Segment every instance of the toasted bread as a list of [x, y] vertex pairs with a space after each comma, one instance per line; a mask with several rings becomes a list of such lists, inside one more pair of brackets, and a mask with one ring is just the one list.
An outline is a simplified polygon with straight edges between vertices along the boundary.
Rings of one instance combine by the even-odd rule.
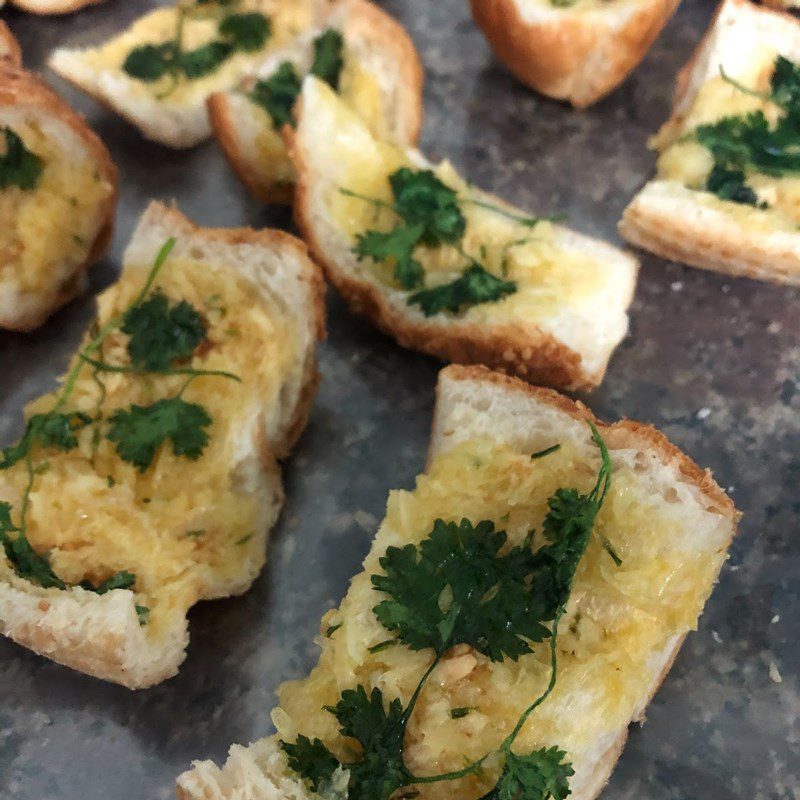
[[344, 40], [343, 54], [344, 62], [338, 90], [359, 113], [363, 114], [376, 134], [403, 145], [414, 145], [418, 137], [422, 118], [422, 68], [413, 43], [401, 25], [374, 4], [365, 0], [335, 0], [316, 28], [283, 50], [273, 53], [253, 75], [247, 77], [236, 90], [212, 94], [208, 102], [212, 128], [229, 162], [239, 178], [253, 195], [262, 202], [290, 203], [293, 195], [293, 168], [270, 115], [247, 96], [257, 81], [269, 78], [283, 63], [290, 62], [301, 76], [308, 73], [313, 61], [313, 40], [325, 30], [332, 29], [340, 32]]
[[[295, 218], [314, 256], [354, 311], [365, 315], [404, 346], [460, 363], [482, 363], [536, 382], [567, 389], [590, 389], [601, 381], [611, 354], [628, 329], [627, 309], [634, 291], [637, 261], [620, 250], [559, 225], [542, 222], [531, 228], [508, 217], [525, 214], [462, 181], [446, 162], [435, 169], [438, 178], [457, 192], [467, 224], [462, 242], [498, 275], [504, 270], [519, 283], [517, 292], [495, 302], [480, 303], [455, 314], [445, 311], [426, 316], [384, 268], [370, 259], [359, 260], [352, 250], [358, 236], [374, 225], [384, 229], [394, 221], [393, 215], [377, 220], [369, 203], [343, 194], [340, 190], [355, 190], [385, 201], [390, 199], [388, 177], [397, 167], [433, 168], [418, 152], [378, 141], [358, 116], [347, 108], [327, 85], [307, 77], [301, 98], [296, 131], [285, 129], [298, 177], [295, 205]], [[453, 248], [438, 247], [429, 252], [417, 247], [416, 256], [425, 268], [426, 288], [458, 272], [463, 257]]]
[[584, 0], [557, 5], [549, 0], [470, 0], [474, 19], [485, 34], [497, 58], [522, 82], [547, 96], [566, 101], [579, 108], [590, 105], [618, 87], [641, 61], [679, 4], [680, 0], [614, 0], [607, 2]]
[[[587, 408], [555, 393], [479, 367], [450, 366], [440, 374], [427, 468], [413, 492], [394, 492], [371, 551], [340, 606], [323, 617], [320, 661], [307, 679], [288, 682], [278, 690], [279, 706], [272, 716], [279, 733], [245, 747], [234, 745], [222, 769], [208, 761], [197, 762], [176, 780], [180, 800], [311, 800], [320, 797], [290, 766], [278, 740], [293, 742], [298, 735], [318, 737], [347, 763], [355, 751], [341, 746], [336, 719], [321, 707], [335, 704], [339, 693], [359, 682], [368, 692], [380, 687], [385, 698], [407, 703], [418, 676], [431, 661], [430, 651], [414, 652], [404, 646], [374, 647], [388, 636], [371, 609], [386, 596], [372, 587], [369, 575], [383, 571], [380, 560], [389, 545], [402, 548], [427, 536], [433, 520], [490, 519], [515, 543], [524, 540], [529, 529], [541, 530], [549, 493], [559, 486], [591, 486], [599, 463], [587, 421], [595, 422], [609, 449], [613, 467], [610, 491], [595, 526], [595, 535], [580, 563], [558, 642], [555, 690], [534, 714], [513, 748], [519, 753], [556, 745], [565, 751], [575, 773], [568, 783], [575, 800], [593, 800], [604, 786], [622, 750], [630, 723], [643, 720], [645, 709], [669, 669], [685, 635], [694, 628], [727, 554], [740, 515], [713, 479], [651, 427], [628, 421], [603, 426]], [[548, 648], [540, 644], [517, 662], [495, 661], [469, 647], [448, 651], [420, 695], [404, 739], [405, 764], [414, 776], [456, 770], [495, 747], [507, 735], [519, 713], [546, 683], [549, 667]], [[454, 782], [415, 785], [420, 800], [483, 795], [497, 777], [494, 765], [485, 774]], [[622, 560], [617, 567], [602, 546], [604, 536]], [[531, 455], [560, 443], [562, 451], [532, 460]], [[337, 789], [345, 785], [347, 772], [334, 774]], [[469, 711], [456, 718], [453, 707]]]
[[[106, 253], [112, 233], [117, 200], [117, 170], [102, 142], [87, 125], [83, 117], [73, 110], [39, 78], [21, 67], [16, 42], [5, 27], [0, 32], [0, 43], [7, 55], [0, 58], [0, 130], [21, 140], [22, 146], [40, 160], [40, 173], [33, 184], [22, 186], [11, 183], [0, 191], [0, 328], [26, 331], [37, 327], [85, 287], [87, 269]], [[0, 146], [5, 151], [5, 139]]]
[[[324, 334], [323, 281], [301, 242], [280, 231], [199, 229], [175, 209], [153, 202], [143, 215], [125, 254], [122, 278], [99, 298], [99, 324], [115, 323], [102, 348], [90, 352], [105, 362], [130, 363], [119, 316], [142, 289], [157, 253], [171, 237], [176, 241], [151, 291], [191, 303], [202, 314], [204, 339], [179, 374], [152, 373], [146, 376], [83, 368], [65, 384], [72, 392], [61, 410], [84, 413], [83, 422], [96, 421], [76, 432], [77, 446], [66, 452], [37, 447], [32, 458], [47, 457], [48, 470], [37, 476], [27, 504], [27, 537], [35, 551], [48, 554], [53, 571], [67, 588], [41, 588], [45, 584], [25, 579], [11, 561], [0, 562], [0, 631], [16, 642], [69, 667], [132, 688], [148, 687], [177, 673], [188, 642], [187, 610], [196, 602], [246, 592], [264, 565], [267, 539], [283, 501], [278, 460], [285, 456], [305, 425], [317, 380], [315, 344]], [[176, 397], [201, 404], [209, 418], [206, 445], [193, 452], [164, 445], [149, 453], [151, 463], [134, 463], [113, 437], [116, 414], [171, 396], [184, 382], [187, 368], [232, 371], [238, 379], [213, 374], [197, 378]], [[21, 462], [0, 472], [0, 498], [12, 503], [12, 516], [18, 529], [25, 476]], [[112, 574], [131, 573], [136, 582], [101, 594], [78, 585], [87, 579], [95, 588]], [[28, 414], [53, 410], [52, 394], [34, 403]], [[71, 375], [87, 354], [73, 358]]]
[[[140, 130], [145, 137], [173, 148], [192, 147], [210, 136], [211, 130], [205, 102], [212, 93], [234, 88], [245, 75], [253, 71], [274, 50], [285, 46], [312, 24], [328, 0], [243, 0], [236, 8], [236, 13], [263, 13], [271, 19], [271, 32], [265, 44], [255, 51], [236, 52], [203, 77], [174, 79], [168, 72], [150, 83], [132, 77], [124, 71], [123, 64], [133, 48], [149, 44], [162, 44], [174, 38], [177, 24], [177, 7], [157, 9], [139, 18], [130, 28], [103, 44], [89, 49], [59, 48], [50, 57], [49, 64], [54, 71], [119, 114]], [[197, 15], [187, 19], [183, 27], [184, 48], [199, 48], [216, 39], [221, 15], [214, 16], [214, 9], [197, 11]], [[220, 6], [219, 13], [224, 13], [226, 7]]]
[[37, 15], [61, 15], [71, 13], [87, 7], [101, 4], [107, 0], [10, 0], [10, 4], [26, 12]]
[[5, 22], [0, 19], [0, 64], [4, 63], [17, 67], [22, 67], [22, 61], [21, 48]]
[[[729, 84], [721, 74], [760, 90], [767, 90], [776, 54], [800, 63], [800, 22], [789, 15], [751, 4], [748, 0], [723, 0], [711, 26], [693, 56], [678, 76], [672, 115], [655, 138], [652, 146], [660, 153], [658, 173], [627, 206], [619, 227], [621, 234], [633, 244], [667, 258], [698, 267], [734, 275], [800, 285], [800, 218], [795, 210], [800, 199], [799, 174], [774, 179], [758, 174], [747, 176], [748, 185], [752, 185], [755, 206], [721, 199], [706, 188], [714, 162], [712, 152], [696, 142], [687, 141], [699, 123], [713, 123], [724, 117], [765, 109], [772, 115], [771, 105]], [[770, 208], [755, 207], [766, 200]]]

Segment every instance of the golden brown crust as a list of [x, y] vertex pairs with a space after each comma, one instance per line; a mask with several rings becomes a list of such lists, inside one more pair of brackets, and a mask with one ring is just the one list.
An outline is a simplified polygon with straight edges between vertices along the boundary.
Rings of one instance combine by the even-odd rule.
[[37, 15], [59, 15], [72, 13], [86, 7], [101, 4], [106, 0], [11, 0], [11, 4], [20, 9], [29, 13]]
[[81, 115], [70, 107], [36, 75], [22, 68], [16, 67], [0, 59], [0, 107], [7, 106], [36, 110], [56, 119], [74, 131], [88, 151], [102, 179], [112, 187], [112, 191], [98, 212], [99, 217], [105, 219], [83, 263], [60, 289], [51, 304], [3, 325], [7, 329], [22, 332], [30, 331], [40, 326], [53, 313], [71, 300], [85, 288], [85, 276], [89, 267], [104, 256], [108, 250], [113, 234], [115, 213], [118, 197], [118, 171], [105, 145], [89, 126]]
[[0, 20], [0, 64], [5, 63], [15, 67], [22, 67], [22, 58], [21, 49], [19, 44], [4, 21]]
[[519, 379], [478, 366], [466, 366], [455, 365], [444, 368], [440, 376], [439, 387], [443, 377], [453, 381], [469, 380], [492, 384], [504, 390], [522, 394], [559, 409], [574, 418], [591, 420], [603, 434], [611, 448], [631, 447], [634, 440], [641, 446], [646, 445], [649, 452], [657, 454], [663, 462], [673, 464], [687, 482], [693, 485], [707, 497], [709, 510], [732, 519], [735, 524], [741, 516], [730, 499], [714, 480], [710, 471], [702, 469], [653, 426], [624, 419], [610, 424], [604, 423], [595, 416], [588, 407], [579, 401], [574, 401], [551, 389], [531, 385]]
[[[580, 9], [550, 9], [549, 19], [533, 23], [524, 21], [515, 0], [470, 0], [474, 20], [484, 32], [496, 56], [523, 83], [551, 97], [568, 101], [580, 109], [595, 102], [618, 86], [642, 59], [679, 4], [680, 0], [645, 0], [620, 28], [613, 24], [613, 8], [590, 14]], [[598, 24], [599, 14], [609, 15], [607, 24]]]
[[298, 175], [298, 181], [295, 191], [294, 219], [297, 226], [308, 245], [312, 256], [354, 313], [364, 316], [385, 333], [393, 337], [402, 345], [457, 364], [481, 364], [529, 381], [572, 391], [590, 391], [602, 381], [604, 373], [587, 374], [583, 368], [581, 356], [551, 335], [538, 328], [523, 327], [510, 323], [502, 326], [493, 325], [491, 331], [481, 324], [460, 322], [445, 326], [433, 322], [412, 320], [393, 307], [379, 287], [346, 275], [326, 254], [325, 249], [317, 238], [312, 220], [311, 189], [308, 168], [301, 148], [295, 146], [296, 138], [294, 131], [288, 128], [283, 133]]

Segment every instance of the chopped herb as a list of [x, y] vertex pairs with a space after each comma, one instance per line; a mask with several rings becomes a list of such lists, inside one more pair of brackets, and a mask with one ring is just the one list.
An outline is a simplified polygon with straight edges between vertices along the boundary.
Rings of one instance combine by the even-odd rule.
[[342, 623], [337, 623], [339, 624], [332, 625], [327, 628], [325, 635], [328, 639], [338, 630], [342, 627]]
[[40, 157], [28, 150], [20, 137], [10, 128], [6, 127], [1, 129], [4, 133], [5, 139], [5, 152], [0, 154], [0, 190], [13, 186], [26, 190], [31, 190], [36, 187], [44, 167], [44, 161]]
[[135, 603], [135, 610], [137, 615], [138, 621], [140, 626], [144, 627], [149, 623], [150, 611], [148, 607], [141, 605]]
[[196, 530], [191, 530], [184, 533], [182, 537], [187, 538], [198, 539], [203, 537], [206, 533], [205, 529], [194, 529]]
[[518, 798], [526, 800], [565, 800], [570, 793], [569, 778], [575, 774], [571, 764], [564, 761], [566, 753], [555, 746], [549, 749], [543, 748], [526, 755], [519, 755], [509, 750], [505, 755], [504, 767], [496, 786], [480, 800], [514, 800]]
[[122, 460], [132, 464], [140, 471], [144, 471], [151, 465], [157, 451], [167, 441], [171, 439], [173, 454], [195, 460], [199, 458], [208, 442], [208, 434], [205, 429], [213, 422], [203, 406], [184, 401], [179, 396], [160, 400], [148, 406], [131, 405], [129, 409], [116, 411], [110, 419], [110, 428], [106, 437], [116, 444], [116, 452]]
[[234, 543], [238, 546], [244, 545], [249, 542], [255, 534], [251, 532], [243, 536]]
[[706, 182], [706, 189], [721, 199], [747, 205], [756, 206], [767, 205], [759, 203], [758, 197], [754, 190], [746, 184], [746, 178], [744, 170], [730, 167], [717, 163], [713, 168]]
[[119, 571], [95, 587], [90, 581], [82, 581], [79, 585], [83, 588], [101, 595], [116, 589], [127, 589], [132, 588], [135, 584], [136, 578], [133, 573], [126, 571]]
[[220, 34], [231, 42], [232, 46], [237, 50], [248, 52], [257, 51], [263, 47], [271, 34], [271, 24], [269, 19], [261, 13], [254, 12], [236, 13], [227, 15], [219, 27]]
[[206, 338], [207, 328], [202, 316], [191, 304], [184, 300], [172, 305], [164, 294], [157, 290], [150, 297], [128, 309], [123, 316], [122, 332], [131, 336], [127, 349], [133, 366], [152, 372], [163, 372], [169, 369], [175, 361], [188, 359], [200, 343]]
[[488, 302], [494, 302], [517, 291], [516, 282], [504, 280], [493, 275], [477, 263], [472, 263], [460, 277], [450, 283], [418, 291], [409, 298], [409, 304], [418, 304], [426, 318], [445, 311], [456, 313], [465, 307]]
[[277, 130], [292, 122], [292, 111], [302, 86], [301, 80], [293, 64], [287, 61], [282, 63], [269, 78], [258, 80], [248, 96], [255, 103], [264, 109], [270, 115], [273, 125]]
[[[21, 528], [14, 525], [11, 518], [11, 504], [0, 500], [0, 542], [3, 546], [5, 555], [19, 577], [26, 579], [44, 588], [52, 588], [65, 589], [67, 585], [57, 577], [52, 568], [48, 557], [37, 553], [31, 545]], [[17, 536], [10, 536], [14, 532]]]
[[331, 780], [334, 773], [339, 766], [339, 761], [330, 752], [321, 740], [316, 737], [313, 741], [306, 737], [299, 735], [294, 743], [280, 742], [281, 746], [288, 756], [289, 766], [309, 782], [310, 786], [315, 792], [319, 790], [323, 784]]
[[421, 224], [407, 226], [399, 225], [387, 233], [371, 230], [358, 236], [354, 252], [359, 260], [370, 258], [377, 262], [393, 260], [395, 265], [394, 275], [401, 287], [405, 289], [412, 289], [422, 284], [424, 276], [424, 269], [421, 263], [413, 258], [413, 252], [420, 240], [424, 228]]
[[0, 452], [0, 470], [4, 470], [29, 457], [34, 446], [37, 445], [45, 449], [50, 448], [69, 452], [79, 444], [75, 433], [92, 421], [88, 416], [80, 412], [66, 413], [52, 412], [37, 414], [31, 417], [19, 442], [4, 448]]
[[467, 716], [473, 711], [478, 710], [473, 707], [461, 707], [459, 708], [455, 708], [450, 710], [450, 715], [452, 719], [459, 719], [463, 718]]
[[158, 45], [147, 44], [136, 47], [129, 52], [124, 61], [122, 67], [123, 71], [131, 77], [148, 83], [157, 81], [175, 69], [176, 59], [176, 47], [174, 42], [169, 42]]
[[232, 43], [224, 41], [212, 41], [193, 50], [181, 53], [177, 61], [178, 69], [190, 80], [204, 77], [215, 71], [231, 56], [235, 49]]
[[328, 28], [313, 41], [314, 57], [311, 69], [311, 74], [328, 83], [333, 89], [338, 91], [340, 76], [344, 64], [343, 53], [344, 42], [342, 34], [337, 30]]
[[562, 444], [556, 444], [551, 446], [540, 451], [536, 452], [531, 455], [531, 460], [536, 460], [547, 456], [560, 450]]
[[107, 479], [107, 484], [109, 488], [113, 488], [116, 484], [116, 481], [114, 477], [108, 474]]
[[395, 646], [399, 643], [396, 639], [390, 639], [381, 642], [375, 645], [368, 648], [368, 652], [372, 654], [378, 653]]

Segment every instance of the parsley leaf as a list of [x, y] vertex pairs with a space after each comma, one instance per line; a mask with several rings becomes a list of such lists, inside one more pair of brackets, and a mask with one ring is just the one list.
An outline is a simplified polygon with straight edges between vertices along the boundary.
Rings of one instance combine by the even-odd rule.
[[418, 304], [427, 318], [443, 311], [456, 313], [466, 306], [497, 301], [516, 291], [517, 287], [515, 282], [498, 278], [476, 263], [472, 263], [460, 277], [450, 283], [422, 290], [409, 297], [409, 304]]
[[185, 76], [189, 79], [201, 78], [214, 72], [234, 51], [234, 46], [231, 42], [219, 41], [212, 41], [191, 51], [182, 52], [179, 56], [177, 63]]
[[332, 754], [320, 739], [316, 738], [312, 741], [307, 736], [299, 735], [294, 743], [280, 742], [280, 746], [287, 753], [289, 766], [302, 777], [308, 781], [314, 791], [318, 791], [322, 785], [329, 781], [340, 764], [339, 760]]
[[171, 306], [166, 296], [157, 290], [150, 298], [129, 308], [124, 315], [121, 330], [131, 337], [127, 348], [133, 366], [153, 372], [165, 372], [175, 361], [189, 358], [198, 345], [205, 339], [207, 330], [205, 322], [197, 310], [185, 300]]
[[394, 275], [401, 287], [408, 290], [421, 285], [424, 277], [424, 269], [421, 263], [413, 258], [413, 252], [421, 237], [425, 226], [419, 224], [406, 226], [400, 225], [385, 233], [372, 230], [358, 236], [354, 252], [360, 261], [367, 257], [379, 262], [393, 259], [395, 263]]
[[42, 447], [68, 451], [77, 447], [78, 441], [75, 433], [92, 421], [87, 415], [77, 412], [69, 413], [50, 412], [34, 415], [29, 419], [22, 437], [16, 444], [5, 447], [0, 452], [0, 470], [8, 469], [29, 455], [34, 445], [38, 443]]
[[157, 81], [164, 76], [174, 68], [177, 53], [175, 42], [167, 42], [159, 45], [147, 44], [135, 47], [127, 55], [122, 65], [123, 71], [131, 77], [148, 83]]
[[274, 128], [279, 129], [288, 124], [292, 124], [292, 111], [302, 87], [302, 82], [293, 64], [287, 61], [280, 64], [276, 71], [268, 78], [258, 80], [248, 96], [250, 100], [260, 106], [270, 115]]
[[30, 190], [35, 188], [44, 168], [44, 160], [26, 148], [21, 138], [11, 128], [5, 127], [3, 130], [5, 138], [5, 152], [0, 154], [0, 190], [5, 189], [11, 186], [16, 186], [24, 190]]
[[[37, 553], [21, 530], [13, 525], [11, 518], [11, 504], [2, 500], [0, 504], [0, 540], [6, 557], [12, 565], [17, 575], [39, 585], [44, 588], [66, 589], [66, 584], [57, 577], [52, 568], [48, 557]], [[16, 537], [8, 535], [16, 532]]]
[[508, 657], [514, 660], [531, 651], [528, 641], [541, 642], [551, 634], [543, 622], [554, 617], [554, 612], [540, 607], [540, 597], [532, 588], [529, 547], [512, 548], [506, 555], [499, 555], [508, 540], [504, 531], [495, 531], [493, 521], [483, 521], [474, 526], [467, 518], [458, 524], [437, 519], [428, 537], [417, 546], [391, 547], [379, 561], [386, 574], [372, 576], [373, 587], [390, 596], [373, 609], [380, 623], [414, 651], [432, 647], [438, 654], [457, 644], [468, 644], [496, 662]]
[[466, 229], [466, 220], [458, 205], [456, 192], [444, 183], [430, 170], [414, 170], [404, 167], [391, 174], [389, 180], [394, 199], [394, 210], [410, 225], [422, 225], [421, 242], [428, 245], [454, 244], [460, 241]]
[[796, 64], [781, 55], [776, 58], [773, 74], [770, 81], [771, 96], [774, 102], [788, 109], [795, 109], [800, 103], [800, 65]]
[[208, 442], [208, 434], [205, 429], [212, 421], [206, 410], [200, 405], [186, 402], [179, 397], [160, 400], [148, 406], [132, 405], [129, 409], [116, 411], [110, 420], [111, 425], [106, 437], [116, 444], [116, 450], [121, 459], [132, 464], [140, 471], [144, 471], [151, 465], [157, 451], [167, 440], [171, 440], [174, 454], [198, 460]]
[[219, 26], [219, 33], [231, 42], [232, 46], [237, 50], [251, 52], [261, 49], [271, 35], [271, 24], [269, 18], [258, 12], [228, 14]]
[[565, 800], [570, 793], [568, 779], [575, 774], [571, 764], [564, 761], [567, 753], [554, 746], [548, 749], [543, 748], [528, 755], [518, 755], [510, 751], [506, 752], [504, 768], [496, 785], [490, 792], [483, 796], [480, 800], [549, 800]]
[[316, 37], [313, 43], [314, 57], [311, 69], [311, 74], [316, 76], [330, 85], [333, 89], [338, 91], [340, 76], [344, 64], [343, 55], [344, 40], [342, 35], [338, 30], [329, 29]]
[[721, 199], [747, 205], [756, 206], [760, 205], [756, 192], [746, 184], [746, 176], [742, 169], [726, 166], [716, 163], [706, 182], [706, 189]]
[[120, 571], [111, 576], [96, 586], [89, 581], [82, 581], [79, 585], [83, 588], [101, 595], [116, 589], [128, 589], [134, 586], [136, 581], [136, 577], [133, 573], [126, 571]]

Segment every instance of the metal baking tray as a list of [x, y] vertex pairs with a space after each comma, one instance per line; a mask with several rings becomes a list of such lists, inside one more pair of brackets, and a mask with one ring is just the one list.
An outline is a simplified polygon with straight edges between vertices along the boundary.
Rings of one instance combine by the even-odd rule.
[[[602, 418], [628, 417], [654, 423], [702, 465], [709, 466], [745, 514], [740, 534], [696, 633], [690, 636], [641, 727], [636, 726], [604, 797], [608, 800], [797, 800], [800, 796], [800, 614], [800, 493], [800, 297], [795, 290], [694, 270], [644, 255], [629, 336], [615, 354], [604, 384], [586, 400]], [[281, 681], [305, 674], [316, 660], [315, 637], [322, 613], [340, 600], [368, 548], [392, 487], [411, 487], [426, 451], [438, 362], [395, 345], [329, 295], [329, 339], [321, 348], [322, 383], [307, 430], [285, 468], [287, 504], [272, 541], [267, 568], [245, 597], [200, 604], [190, 615], [191, 645], [178, 677], [138, 694], [73, 672], [0, 640], [0, 799], [20, 800], [172, 797], [172, 779], [195, 758], [223, 759], [231, 742], [245, 743], [270, 732], [274, 690]], [[526, 90], [496, 63], [469, 15], [467, 0], [387, 0], [383, 5], [407, 25], [426, 67], [424, 150], [433, 158], [447, 157], [477, 184], [538, 213], [565, 212], [574, 228], [616, 241], [615, 226], [623, 207], [653, 169], [647, 138], [666, 117], [674, 78], [711, 19], [713, 2], [686, 0], [640, 67], [613, 96], [580, 113]], [[121, 201], [113, 250], [92, 272], [92, 293], [68, 306], [33, 335], [0, 334], [0, 444], [20, 433], [22, 405], [52, 385], [93, 314], [92, 295], [114, 279], [135, 221], [149, 198], [175, 199], [183, 211], [201, 224], [292, 227], [287, 210], [261, 207], [244, 194], [213, 141], [186, 152], [174, 152], [144, 141], [134, 129], [45, 70], [46, 77], [103, 137], [121, 171]], [[98, 43], [156, 3], [111, 1], [96, 8], [56, 20], [3, 11], [23, 47], [28, 66], [39, 69], [54, 46]]]

